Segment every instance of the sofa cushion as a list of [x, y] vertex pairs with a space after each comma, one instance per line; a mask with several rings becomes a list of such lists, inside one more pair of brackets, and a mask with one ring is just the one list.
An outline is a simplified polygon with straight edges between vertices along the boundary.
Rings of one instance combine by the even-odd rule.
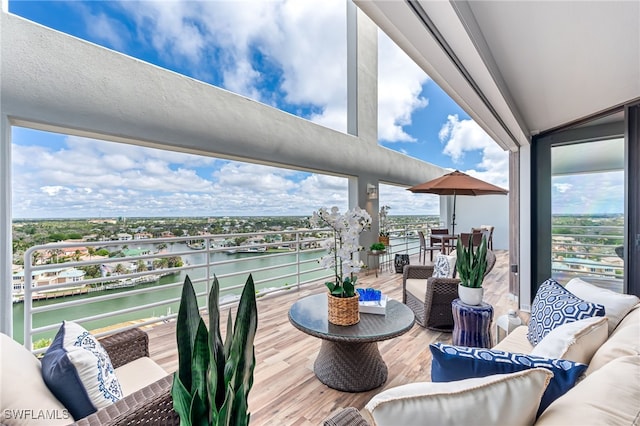
[[585, 364], [589, 364], [593, 355], [598, 349], [608, 338], [608, 317], [593, 317], [565, 324], [555, 328], [540, 341], [529, 354], [531, 355], [557, 359], [564, 359]]
[[554, 400], [572, 388], [582, 373], [587, 369], [587, 365], [564, 360], [553, 359], [489, 349], [454, 346], [441, 343], [430, 344], [432, 359], [431, 379], [435, 382], [445, 382], [477, 377], [484, 377], [489, 375], [510, 373], [539, 367], [548, 369], [554, 375], [541, 400], [539, 409], [540, 413]]
[[64, 321], [53, 341], [42, 360], [42, 375], [47, 386], [65, 406], [76, 420], [80, 419], [122, 398], [122, 390], [113, 369], [109, 356], [97, 339], [80, 325], [69, 321]]
[[492, 424], [517, 425], [533, 424], [540, 399], [552, 375], [548, 370], [536, 368], [511, 374], [501, 374], [480, 378], [475, 378], [445, 383], [418, 382], [388, 389], [374, 396], [366, 405], [363, 411], [368, 412], [368, 416], [374, 419], [377, 426], [413, 425], [417, 423], [425, 425], [488, 425]]
[[450, 255], [438, 254], [436, 257], [432, 276], [440, 278], [452, 278], [454, 275], [454, 271], [456, 263], [456, 257]]
[[512, 330], [506, 337], [492, 348], [496, 350], [500, 350], [508, 352], [528, 354], [532, 351], [533, 347], [527, 338], [528, 328], [526, 325], [521, 325]]
[[596, 352], [592, 358], [587, 371], [587, 375], [591, 374], [616, 358], [633, 355], [640, 355], [640, 306], [636, 306], [633, 310], [626, 315], [608, 339]]
[[165, 377], [168, 373], [155, 362], [148, 357], [140, 357], [135, 360], [115, 369], [115, 373], [122, 389], [123, 396], [127, 396]]
[[553, 279], [548, 279], [539, 287], [531, 307], [531, 317], [528, 327], [528, 339], [534, 346], [542, 340], [551, 330], [560, 325], [590, 317], [605, 315], [605, 309], [603, 305], [587, 302], [577, 297], [571, 293]]
[[44, 382], [42, 378], [40, 362], [28, 350], [5, 334], [0, 333], [0, 413], [1, 417], [0, 422], [8, 426], [25, 425], [37, 425], [48, 426], [65, 425], [73, 422], [73, 418], [63, 404], [56, 399]]
[[604, 288], [598, 287], [579, 278], [574, 278], [567, 283], [565, 288], [578, 297], [586, 301], [603, 305], [605, 309], [605, 313], [609, 320], [608, 328], [610, 335], [620, 322], [629, 311], [640, 302], [640, 298], [634, 295], [624, 294], [618, 293]]
[[635, 355], [615, 359], [581, 381], [580, 384], [551, 404], [542, 414], [536, 424], [540, 426], [591, 425], [632, 425], [637, 424], [640, 417], [640, 384], [638, 380], [640, 376], [640, 356]]

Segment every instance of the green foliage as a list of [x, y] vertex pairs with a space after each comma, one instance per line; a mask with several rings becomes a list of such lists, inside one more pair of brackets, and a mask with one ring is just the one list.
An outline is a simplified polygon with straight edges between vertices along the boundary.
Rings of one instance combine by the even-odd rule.
[[370, 249], [372, 251], [384, 251], [386, 248], [384, 244], [379, 242], [378, 242], [371, 244]]
[[355, 296], [355, 287], [357, 279], [357, 275], [352, 277], [346, 277], [342, 283], [338, 282], [331, 282], [331, 281], [324, 283], [328, 288], [330, 292], [333, 296], [346, 298]]
[[185, 278], [177, 321], [177, 334], [179, 362], [178, 372], [174, 376], [172, 391], [174, 408], [180, 417], [181, 425], [227, 425], [248, 426], [250, 418], [247, 402], [249, 392], [253, 383], [253, 373], [255, 365], [255, 356], [253, 343], [257, 327], [257, 311], [253, 278], [250, 274], [243, 290], [238, 307], [235, 323], [232, 325], [231, 311], [228, 316], [226, 336], [223, 344], [220, 331], [219, 282], [215, 276], [213, 286], [208, 298], [209, 320], [209, 332], [199, 313], [195, 292], [188, 276]]
[[456, 262], [457, 273], [461, 281], [460, 285], [472, 288], [481, 288], [484, 276], [487, 266], [487, 247], [485, 237], [483, 236], [480, 246], [474, 250], [472, 243], [473, 238], [469, 238], [469, 242], [468, 247], [464, 247], [458, 238], [456, 253], [457, 257]]

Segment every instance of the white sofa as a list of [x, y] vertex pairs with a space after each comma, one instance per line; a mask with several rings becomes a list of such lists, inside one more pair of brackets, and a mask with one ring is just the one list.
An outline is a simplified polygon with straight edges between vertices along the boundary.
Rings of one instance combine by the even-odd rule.
[[[66, 408], [53, 394], [44, 382], [41, 371], [41, 362], [24, 347], [6, 335], [0, 332], [0, 425], [12, 426], [17, 425], [39, 425], [48, 426], [67, 425], [73, 423], [74, 419]], [[135, 405], [135, 401], [140, 401], [146, 408], [153, 409], [152, 404], [145, 404], [154, 393], [167, 394], [171, 383], [171, 377], [157, 364], [149, 358], [147, 334], [138, 329], [127, 330], [99, 340], [109, 354], [122, 389], [124, 398], [108, 407], [102, 408], [88, 417], [93, 419], [89, 424], [101, 424]], [[144, 413], [137, 413], [144, 417]]]
[[[614, 317], [587, 327], [565, 343], [562, 359], [576, 358], [576, 362], [588, 363], [588, 367], [582, 378], [569, 390], [553, 402], [536, 418], [535, 407], [520, 406], [523, 401], [539, 397], [538, 383], [532, 377], [523, 387], [497, 391], [491, 387], [494, 383], [478, 383], [476, 378], [447, 383], [416, 383], [386, 390], [373, 397], [361, 412], [352, 407], [332, 414], [325, 422], [325, 426], [354, 425], [471, 424], [517, 424], [556, 425], [638, 425], [640, 421], [640, 304], [637, 297], [626, 295], [613, 295], [582, 282], [575, 282], [570, 290], [585, 300], [603, 304]], [[528, 326], [519, 326], [492, 349], [529, 355], [535, 349], [527, 337]], [[514, 373], [489, 376], [486, 380], [500, 376], [510, 381], [526, 379]], [[616, 325], [608, 328], [607, 323]]]

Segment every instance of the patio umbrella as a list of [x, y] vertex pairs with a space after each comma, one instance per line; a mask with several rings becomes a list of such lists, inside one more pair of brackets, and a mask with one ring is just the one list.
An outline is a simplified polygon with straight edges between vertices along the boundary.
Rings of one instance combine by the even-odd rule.
[[468, 195], [472, 196], [498, 194], [508, 194], [507, 190], [468, 175], [457, 170], [440, 177], [427, 182], [416, 185], [407, 189], [414, 193], [428, 193], [440, 195], [453, 195], [454, 199], [452, 221], [452, 234], [455, 234], [455, 223], [456, 195]]

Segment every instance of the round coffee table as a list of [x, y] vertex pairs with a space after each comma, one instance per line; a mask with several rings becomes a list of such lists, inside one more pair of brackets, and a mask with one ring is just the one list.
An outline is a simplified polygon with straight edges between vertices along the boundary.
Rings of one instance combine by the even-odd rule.
[[327, 317], [328, 309], [326, 292], [303, 298], [294, 303], [289, 310], [289, 319], [293, 326], [307, 334], [322, 339], [321, 348], [314, 364], [314, 372], [321, 382], [334, 389], [349, 392], [361, 392], [377, 388], [386, 382], [388, 373], [387, 367], [378, 350], [377, 342], [399, 336], [411, 329], [414, 323], [414, 312], [405, 305], [395, 300], [388, 300], [385, 315], [360, 313], [360, 323], [352, 326], [340, 326], [329, 323]]

